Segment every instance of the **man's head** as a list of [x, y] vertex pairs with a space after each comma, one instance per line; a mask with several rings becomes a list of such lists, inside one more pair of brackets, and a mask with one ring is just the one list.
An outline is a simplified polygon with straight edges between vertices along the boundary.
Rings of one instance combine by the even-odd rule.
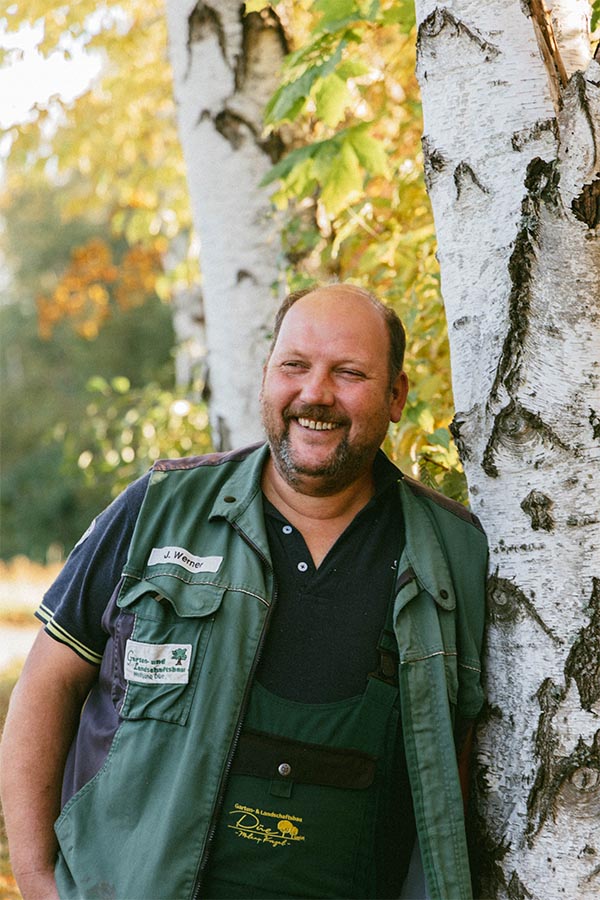
[[389, 422], [400, 420], [407, 393], [406, 375], [401, 371], [404, 346], [404, 332], [398, 318], [369, 293], [352, 285], [334, 284], [290, 296], [283, 304], [277, 317], [272, 347], [265, 369], [261, 394], [263, 421], [277, 472], [290, 485], [301, 492], [325, 495], [337, 493], [360, 478], [370, 476], [374, 457], [386, 433]]
[[290, 293], [282, 302], [276, 314], [269, 354], [271, 354], [276, 343], [284, 317], [295, 303], [302, 298], [318, 290], [323, 291], [334, 291], [341, 288], [348, 293], [352, 292], [363, 297], [379, 311], [387, 326], [389, 335], [389, 377], [391, 386], [396, 378], [403, 370], [406, 339], [404, 327], [399, 317], [393, 309], [387, 306], [377, 297], [367, 290], [352, 284], [331, 284], [329, 285], [306, 288]]

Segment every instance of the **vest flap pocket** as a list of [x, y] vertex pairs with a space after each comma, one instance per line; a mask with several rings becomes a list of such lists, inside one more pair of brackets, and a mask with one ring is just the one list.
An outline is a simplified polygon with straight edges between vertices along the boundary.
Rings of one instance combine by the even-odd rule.
[[225, 587], [204, 583], [190, 584], [178, 581], [172, 576], [163, 574], [144, 579], [128, 590], [123, 591], [117, 602], [119, 607], [125, 609], [131, 607], [144, 596], [149, 596], [159, 603], [168, 602], [178, 616], [185, 618], [210, 616], [217, 611], [221, 604], [225, 591]]
[[232, 774], [254, 776], [277, 781], [352, 789], [364, 789], [370, 787], [374, 780], [377, 767], [377, 758], [367, 753], [351, 748], [338, 748], [299, 741], [246, 728], [242, 732], [231, 770]]
[[122, 611], [134, 615], [133, 629], [121, 652], [124, 657], [115, 663], [122, 673], [125, 686], [124, 698], [118, 712], [123, 719], [155, 719], [184, 726], [187, 721], [217, 611], [224, 595], [224, 588], [203, 584], [174, 584], [172, 578], [164, 588], [162, 576], [144, 580], [123, 591], [117, 602]]

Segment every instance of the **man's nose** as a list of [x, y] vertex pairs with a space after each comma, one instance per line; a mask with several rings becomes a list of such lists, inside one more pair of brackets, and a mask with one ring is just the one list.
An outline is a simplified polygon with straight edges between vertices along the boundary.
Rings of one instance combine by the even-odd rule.
[[333, 405], [335, 401], [335, 395], [331, 379], [328, 374], [313, 369], [305, 374], [307, 375], [302, 379], [302, 385], [301, 398], [304, 403], [312, 405]]

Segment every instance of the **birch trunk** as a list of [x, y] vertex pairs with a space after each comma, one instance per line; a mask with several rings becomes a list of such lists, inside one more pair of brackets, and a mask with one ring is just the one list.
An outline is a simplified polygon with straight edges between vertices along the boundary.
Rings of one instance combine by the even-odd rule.
[[423, 96], [425, 171], [434, 212], [451, 349], [456, 414], [453, 430], [467, 474], [472, 507], [488, 532], [491, 554], [486, 662], [487, 712], [479, 737], [478, 843], [483, 859], [479, 897], [587, 900], [600, 895], [600, 250], [600, 65], [590, 57], [588, 2], [559, 0], [547, 16], [540, 0], [416, 0], [419, 34], [417, 71]]
[[278, 69], [286, 51], [282, 28], [271, 10], [243, 16], [244, 3], [231, 0], [214, 3], [166, 0], [167, 16], [180, 134], [186, 164], [195, 227], [200, 239], [200, 254], [203, 282], [203, 306], [208, 354], [208, 377], [213, 441], [220, 450], [257, 440], [261, 434], [258, 400], [262, 364], [266, 354], [269, 329], [277, 303], [279, 245], [277, 223], [272, 219], [268, 191], [258, 186], [280, 151], [277, 139], [261, 140], [263, 106], [277, 86]]

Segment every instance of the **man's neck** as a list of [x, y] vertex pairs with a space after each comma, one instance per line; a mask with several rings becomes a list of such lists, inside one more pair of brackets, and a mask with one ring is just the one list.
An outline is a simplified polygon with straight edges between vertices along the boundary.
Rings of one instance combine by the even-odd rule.
[[350, 485], [335, 493], [323, 495], [318, 492], [318, 485], [312, 483], [315, 479], [308, 482], [300, 482], [297, 487], [289, 484], [278, 471], [270, 457], [263, 470], [262, 483], [263, 493], [285, 518], [301, 532], [317, 567], [338, 538], [358, 513], [368, 502], [374, 494], [374, 483], [371, 470]]

